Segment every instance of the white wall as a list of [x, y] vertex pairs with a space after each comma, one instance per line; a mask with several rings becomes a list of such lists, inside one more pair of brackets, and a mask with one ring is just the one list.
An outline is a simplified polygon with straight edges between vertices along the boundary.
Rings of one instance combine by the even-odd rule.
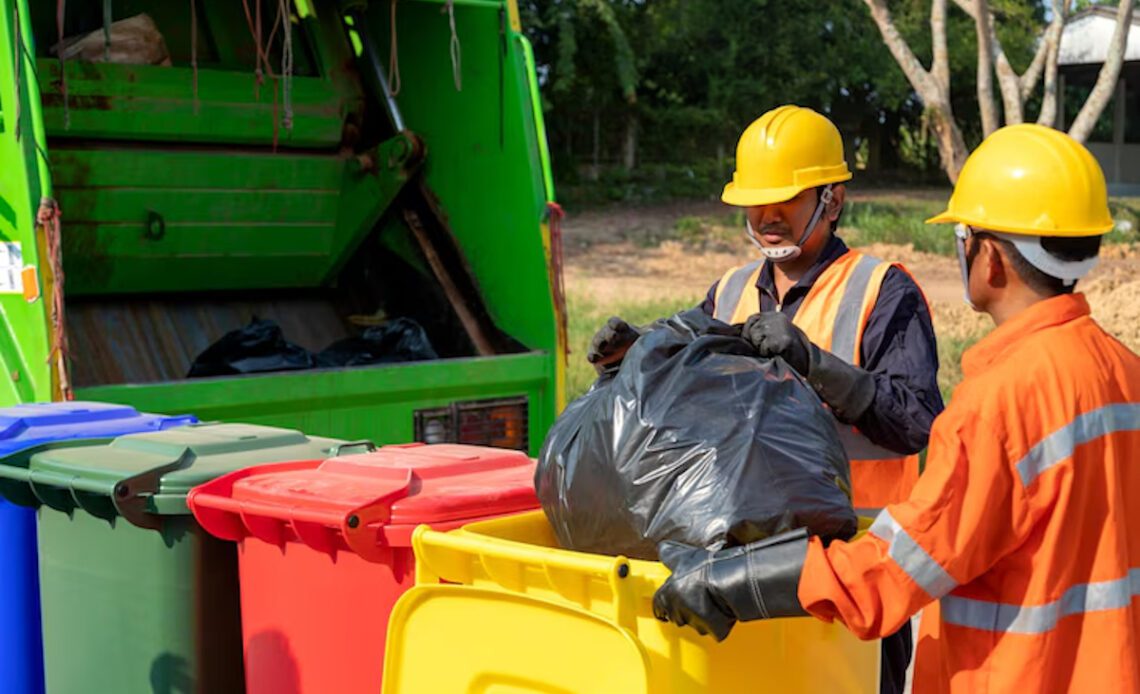
[[1105, 173], [1106, 179], [1109, 183], [1140, 185], [1140, 144], [1123, 144], [1120, 153], [1120, 176], [1116, 177], [1116, 155], [1114, 147], [1111, 143], [1100, 143], [1090, 142], [1085, 144], [1097, 159]]

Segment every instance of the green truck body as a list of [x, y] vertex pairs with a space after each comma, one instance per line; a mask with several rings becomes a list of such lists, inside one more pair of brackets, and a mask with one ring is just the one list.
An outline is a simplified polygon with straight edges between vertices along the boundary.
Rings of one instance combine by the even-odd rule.
[[[0, 0], [0, 267], [0, 405], [65, 397], [123, 403], [148, 411], [297, 428], [313, 435], [384, 442], [451, 439], [536, 450], [560, 405], [565, 343], [550, 227], [552, 188], [533, 59], [513, 0], [407, 0], [364, 3], [251, 0], [113, 0], [108, 23], [103, 2], [68, 0], [61, 25], [56, 3]], [[256, 318], [276, 320], [289, 340], [313, 352], [402, 316], [423, 325], [439, 360], [187, 379], [193, 360], [214, 341]], [[146, 14], [170, 54], [166, 65], [111, 61], [118, 23]], [[42, 199], [59, 204], [59, 236], [48, 215], [36, 222]], [[70, 57], [75, 37], [104, 47]], [[383, 82], [399, 87], [395, 110], [386, 107]]]

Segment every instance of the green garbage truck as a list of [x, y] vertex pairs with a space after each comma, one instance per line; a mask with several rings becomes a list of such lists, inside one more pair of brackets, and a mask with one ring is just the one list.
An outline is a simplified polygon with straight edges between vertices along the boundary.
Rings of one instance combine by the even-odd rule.
[[129, 404], [142, 410], [296, 428], [313, 435], [380, 442], [455, 441], [536, 451], [560, 404], [566, 348], [558, 224], [534, 61], [512, 0], [0, 0], [0, 404], [72, 398]]

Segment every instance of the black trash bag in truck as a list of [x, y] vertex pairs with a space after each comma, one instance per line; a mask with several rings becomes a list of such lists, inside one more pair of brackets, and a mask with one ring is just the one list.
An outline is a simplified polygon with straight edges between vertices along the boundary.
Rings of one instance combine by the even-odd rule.
[[849, 465], [832, 418], [810, 386], [780, 359], [759, 359], [736, 327], [729, 327], [694, 309], [657, 323], [630, 348], [617, 374], [602, 376], [586, 394], [569, 405], [551, 429], [542, 448], [535, 479], [540, 502], [562, 547], [582, 551], [656, 560], [657, 543], [672, 540], [712, 549], [745, 544], [801, 526], [824, 538], [847, 538], [855, 534], [857, 521], [850, 500]]
[[310, 369], [315, 367], [315, 360], [310, 352], [302, 347], [286, 341], [279, 325], [273, 321], [254, 318], [248, 326], [229, 332], [201, 353], [194, 361], [187, 376], [191, 378]]
[[382, 325], [369, 328], [359, 337], [351, 337], [335, 342], [317, 355], [318, 366], [325, 368], [430, 360], [439, 359], [423, 327], [412, 319], [401, 317]]

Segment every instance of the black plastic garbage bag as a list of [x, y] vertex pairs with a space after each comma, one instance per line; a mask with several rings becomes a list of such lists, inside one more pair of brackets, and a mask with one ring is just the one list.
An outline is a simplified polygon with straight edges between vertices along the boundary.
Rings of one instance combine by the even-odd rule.
[[666, 539], [714, 549], [744, 544], [801, 526], [824, 538], [848, 538], [856, 532], [856, 516], [851, 505], [849, 465], [831, 417], [809, 385], [780, 359], [760, 359], [735, 329], [694, 309], [657, 323], [632, 346], [616, 375], [602, 377], [555, 422], [541, 450], [535, 484], [541, 504], [562, 546], [575, 550], [656, 560], [656, 544]]
[[254, 319], [248, 326], [228, 333], [200, 354], [193, 363], [187, 377], [191, 378], [310, 369], [315, 367], [315, 360], [310, 352], [299, 346], [286, 341], [279, 325], [272, 321]]
[[317, 355], [318, 366], [326, 368], [427, 360], [433, 360], [438, 358], [423, 327], [413, 320], [406, 318], [398, 318], [380, 326], [369, 328], [359, 337], [346, 338], [331, 345]]

